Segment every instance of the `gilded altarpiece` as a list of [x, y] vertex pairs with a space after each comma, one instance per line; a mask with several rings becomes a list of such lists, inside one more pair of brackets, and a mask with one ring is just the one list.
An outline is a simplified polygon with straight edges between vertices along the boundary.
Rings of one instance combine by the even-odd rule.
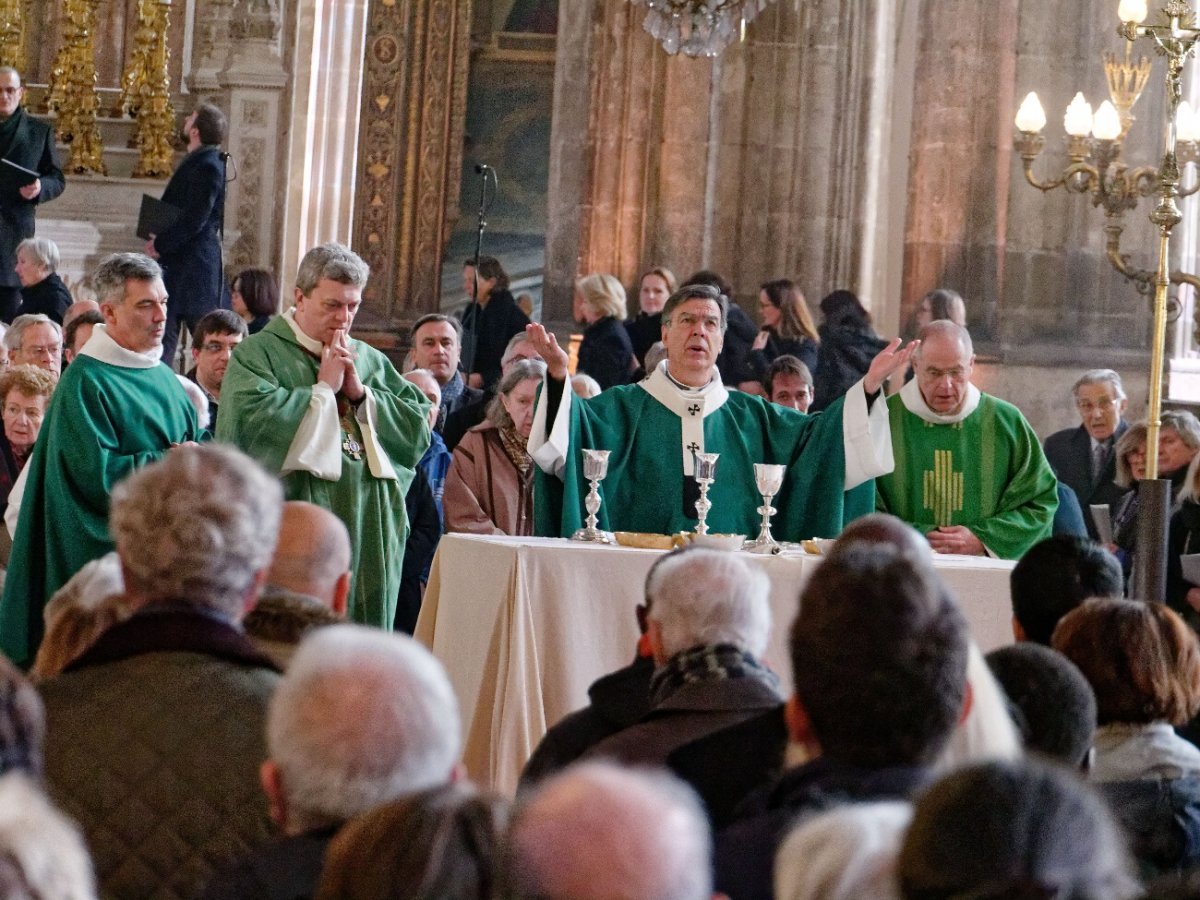
[[371, 266], [373, 272], [355, 328], [360, 332], [377, 332], [376, 343], [386, 344], [385, 335], [403, 335], [419, 315], [438, 309], [442, 249], [457, 215], [465, 111], [471, 19], [469, 0], [382, 0], [371, 5], [367, 29], [354, 242]]

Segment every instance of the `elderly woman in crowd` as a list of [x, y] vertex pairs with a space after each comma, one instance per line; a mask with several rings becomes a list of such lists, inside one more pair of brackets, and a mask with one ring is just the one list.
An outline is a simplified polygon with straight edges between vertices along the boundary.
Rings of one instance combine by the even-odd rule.
[[578, 280], [575, 286], [576, 317], [587, 325], [578, 353], [578, 371], [594, 378], [602, 390], [629, 382], [636, 367], [630, 338], [622, 323], [626, 315], [626, 298], [623, 286], [614, 276], [606, 274], [592, 274]]
[[[640, 276], [638, 298], [639, 314], [625, 323], [625, 327], [630, 339], [634, 355], [639, 365], [645, 365], [645, 356], [648, 350], [661, 339], [661, 313], [666, 301], [678, 286], [676, 278], [670, 270], [656, 266]], [[651, 367], [645, 366], [647, 373]]]
[[34, 237], [21, 241], [17, 248], [15, 270], [20, 281], [22, 301], [18, 314], [44, 314], [62, 326], [64, 314], [73, 301], [72, 295], [56, 272], [60, 259], [59, 249], [53, 241], [45, 238]]
[[762, 283], [759, 294], [759, 305], [762, 323], [762, 329], [752, 344], [748, 362], [756, 377], [754, 386], [742, 386], [743, 390], [760, 393], [760, 385], [770, 364], [780, 356], [789, 355], [799, 359], [812, 373], [817, 370], [819, 343], [818, 332], [802, 292], [792, 280], [780, 279]]
[[486, 420], [469, 431], [455, 449], [446, 481], [443, 501], [447, 532], [466, 532], [488, 534], [531, 535], [533, 528], [533, 462], [526, 449], [533, 418], [534, 401], [546, 369], [541, 360], [522, 360], [512, 364], [500, 381], [496, 397], [490, 402]]
[[0, 396], [4, 405], [0, 410], [3, 422], [3, 433], [0, 437], [0, 511], [6, 506], [9, 492], [33, 450], [49, 400], [57, 382], [47, 370], [30, 365], [18, 365], [5, 370], [0, 376]]
[[[1136, 544], [1138, 502], [1136, 484], [1146, 476], [1147, 428], [1143, 422], [1131, 425], [1115, 444], [1116, 466], [1115, 483], [1120, 487], [1133, 489], [1116, 503], [1112, 516], [1112, 525], [1115, 547], [1110, 547], [1121, 561], [1127, 577], [1131, 574]], [[1192, 413], [1184, 411], [1169, 411], [1161, 413], [1158, 458], [1158, 477], [1170, 480], [1172, 500], [1178, 499], [1187, 479], [1189, 465], [1200, 450], [1200, 422]]]
[[279, 290], [278, 285], [272, 273], [264, 269], [248, 268], [239, 273], [231, 282], [231, 308], [247, 323], [248, 334], [255, 334], [267, 325], [272, 316], [279, 312]]

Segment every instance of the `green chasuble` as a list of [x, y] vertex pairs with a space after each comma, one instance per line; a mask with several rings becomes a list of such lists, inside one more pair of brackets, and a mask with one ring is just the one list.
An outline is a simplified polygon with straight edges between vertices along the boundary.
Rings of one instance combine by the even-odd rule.
[[273, 472], [281, 474], [287, 499], [309, 501], [332, 511], [348, 526], [353, 552], [351, 571], [353, 580], [348, 613], [353, 621], [392, 630], [405, 543], [409, 527], [404, 501], [416, 467], [431, 440], [427, 420], [428, 402], [414, 385], [403, 379], [383, 354], [358, 340], [351, 340], [358, 374], [369, 395], [355, 413], [338, 414], [337, 400], [325, 385], [316, 386], [319, 344], [303, 348], [287, 314], [276, 319], [236, 347], [222, 385], [216, 440], [236, 445]]
[[[772, 531], [777, 539], [791, 541], [836, 535], [849, 520], [873, 510], [872, 475], [888, 469], [890, 452], [873, 453], [865, 395], [860, 384], [820, 415], [807, 416], [741, 392], [727, 391], [716, 381], [699, 397], [669, 384], [664, 364], [640, 384], [615, 387], [583, 402], [565, 390], [550, 435], [546, 435], [546, 390], [539, 402], [529, 447], [538, 466], [535, 493], [535, 530], [540, 535], [570, 536], [585, 520], [584, 500], [590, 485], [583, 476], [582, 448], [611, 450], [606, 478], [599, 484], [603, 501], [598, 519], [602, 529], [666, 534], [694, 528], [698, 520], [693, 506], [684, 507], [684, 476], [692, 471], [689, 448], [721, 454], [709, 496], [712, 506], [706, 521], [712, 533], [759, 534], [761, 497], [755, 486], [753, 463], [775, 463], [789, 466], [780, 494], [773, 499]], [[887, 441], [885, 407], [877, 401], [878, 414], [870, 417]], [[844, 418], [853, 402], [857, 413], [844, 431]]]
[[115, 549], [108, 531], [109, 496], [114, 486], [135, 469], [161, 458], [172, 444], [201, 439], [196, 411], [175, 374], [157, 359], [160, 350], [146, 356], [122, 349], [98, 325], [91, 339], [63, 374], [51, 400], [27, 469], [26, 480], [0, 612], [0, 648], [13, 661], [25, 667], [32, 662], [43, 635], [43, 609], [48, 599], [85, 564]]
[[898, 394], [889, 399], [895, 471], [876, 480], [878, 509], [896, 515], [925, 534], [940, 526], [966, 525], [995, 556], [1016, 560], [1036, 543], [1050, 536], [1057, 503], [1056, 480], [1034, 432], [1016, 406], [970, 388], [964, 409], [969, 413], [957, 423], [934, 423], [914, 379]]

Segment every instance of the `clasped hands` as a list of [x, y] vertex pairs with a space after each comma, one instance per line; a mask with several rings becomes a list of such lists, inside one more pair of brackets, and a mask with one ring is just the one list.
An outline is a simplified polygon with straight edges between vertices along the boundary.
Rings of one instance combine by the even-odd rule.
[[317, 380], [328, 385], [336, 394], [340, 393], [353, 404], [359, 403], [365, 395], [365, 390], [359, 377], [355, 365], [355, 354], [344, 329], [337, 329], [331, 342], [322, 346], [321, 360], [317, 376]]

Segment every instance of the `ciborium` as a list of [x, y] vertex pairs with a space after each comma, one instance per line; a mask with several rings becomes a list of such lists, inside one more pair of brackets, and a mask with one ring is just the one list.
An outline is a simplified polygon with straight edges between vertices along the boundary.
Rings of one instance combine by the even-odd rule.
[[613, 543], [612, 536], [597, 527], [597, 514], [601, 506], [602, 500], [598, 488], [599, 482], [606, 477], [610, 450], [582, 449], [584, 476], [590, 482], [590, 489], [585, 499], [584, 505], [588, 514], [585, 527], [576, 530], [571, 539], [578, 541], [605, 543]]
[[694, 453], [694, 477], [700, 486], [700, 498], [696, 503], [698, 522], [696, 529], [696, 534], [703, 535], [708, 533], [706, 518], [712, 505], [708, 498], [708, 491], [710, 486], [715, 479], [715, 471], [719, 457], [717, 453]]
[[786, 470], [786, 466], [782, 465], [758, 463], [753, 466], [756, 486], [763, 499], [763, 505], [756, 510], [763, 516], [758, 538], [747, 543], [744, 548], [749, 552], [761, 554], [773, 554], [781, 552], [781, 546], [773, 537], [770, 530], [770, 517], [778, 511], [770, 505], [773, 497], [779, 493]]

